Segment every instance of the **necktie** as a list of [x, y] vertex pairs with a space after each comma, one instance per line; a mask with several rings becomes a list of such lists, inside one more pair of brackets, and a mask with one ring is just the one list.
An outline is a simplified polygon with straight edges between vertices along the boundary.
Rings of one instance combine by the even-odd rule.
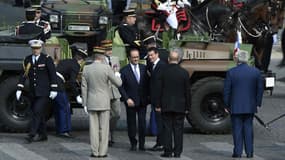
[[32, 60], [34, 65], [37, 61], [37, 56], [33, 55]]
[[112, 66], [110, 56], [107, 56], [108, 62], [110, 66]]
[[138, 65], [134, 65], [134, 73], [137, 81], [139, 84], [140, 79], [139, 75], [138, 71], [139, 73], [138, 69]]

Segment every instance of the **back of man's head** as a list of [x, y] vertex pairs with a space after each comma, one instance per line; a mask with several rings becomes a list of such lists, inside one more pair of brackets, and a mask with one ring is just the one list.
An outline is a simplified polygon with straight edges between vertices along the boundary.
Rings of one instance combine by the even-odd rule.
[[105, 57], [103, 54], [99, 54], [98, 53], [94, 54], [94, 60], [101, 61], [103, 61]]
[[179, 48], [173, 48], [170, 50], [169, 59], [169, 63], [179, 63], [181, 59], [183, 56], [183, 50]]
[[237, 53], [237, 62], [240, 63], [247, 63], [249, 59], [249, 55], [247, 51], [243, 50], [239, 50]]

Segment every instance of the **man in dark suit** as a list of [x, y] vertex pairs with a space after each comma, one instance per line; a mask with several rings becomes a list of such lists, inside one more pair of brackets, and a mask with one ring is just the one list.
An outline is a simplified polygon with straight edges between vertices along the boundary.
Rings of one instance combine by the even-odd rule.
[[[25, 138], [27, 143], [30, 143], [34, 141], [46, 141], [47, 139], [45, 113], [49, 98], [53, 99], [57, 96], [57, 92], [58, 88], [56, 77], [56, 71], [55, 66], [51, 57], [42, 53], [41, 54], [41, 49], [43, 42], [40, 40], [30, 40], [29, 43], [32, 49], [32, 54], [28, 56], [24, 59], [24, 73], [20, 77], [19, 83], [17, 85], [16, 97], [19, 101], [24, 88], [25, 80], [29, 79], [30, 90], [31, 96], [31, 102], [32, 117], [30, 129], [28, 136]], [[34, 137], [37, 135], [38, 133], [38, 137]]]
[[[155, 47], [152, 47], [148, 49], [148, 56], [150, 63], [150, 64], [148, 67], [148, 71], [150, 75], [150, 99], [152, 107], [152, 110], [156, 110], [153, 108], [155, 107], [155, 103], [159, 94], [159, 92], [157, 88], [158, 84], [157, 85], [158, 81], [159, 74], [163, 71], [166, 66], [166, 63], [160, 60], [158, 51], [157, 50]], [[162, 151], [163, 149], [163, 142], [162, 127], [163, 129], [161, 114], [160, 112], [155, 112], [155, 117], [157, 128], [157, 135], [156, 144], [150, 149], [153, 151]]]
[[[187, 71], [181, 67], [180, 67], [178, 63], [183, 52], [181, 49], [175, 48], [170, 51], [169, 58], [169, 64], [164, 70], [161, 74], [158, 84], [158, 99], [155, 107], [157, 112], [161, 112], [164, 126], [163, 131], [165, 137], [164, 142], [164, 152], [160, 157], [171, 157], [174, 151], [174, 157], [180, 157], [183, 149], [183, 134], [184, 122], [185, 114], [189, 112], [191, 100], [190, 91], [189, 75]], [[174, 149], [172, 146], [172, 136], [174, 139]]]
[[128, 133], [129, 138], [131, 145], [130, 150], [134, 151], [137, 149], [136, 130], [137, 130], [136, 123], [136, 115], [138, 115], [139, 145], [139, 150], [144, 151], [145, 149], [144, 144], [145, 146], [145, 141], [146, 119], [146, 107], [148, 103], [148, 78], [146, 66], [142, 64], [139, 64], [139, 51], [136, 49], [131, 49], [129, 57], [130, 64], [121, 69], [121, 73], [122, 85], [119, 90], [124, 101], [126, 106], [127, 115]]
[[261, 75], [259, 70], [253, 67], [248, 66], [247, 63], [249, 56], [249, 54], [245, 51], [240, 50], [237, 54], [236, 60], [237, 62], [237, 66], [229, 70], [226, 77], [224, 84], [224, 102], [226, 106], [226, 111], [230, 113], [231, 115], [232, 126], [234, 146], [233, 153], [232, 157], [241, 157], [243, 149], [243, 144], [245, 144], [245, 151], [248, 158], [253, 157], [253, 121], [254, 115], [257, 111], [257, 107], [261, 107], [263, 92], [263, 83]]

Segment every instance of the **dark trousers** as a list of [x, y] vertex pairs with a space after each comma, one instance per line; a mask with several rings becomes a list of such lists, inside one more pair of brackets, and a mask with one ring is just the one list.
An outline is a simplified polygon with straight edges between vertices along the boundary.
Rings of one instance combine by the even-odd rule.
[[141, 107], [138, 106], [134, 107], [128, 107], [126, 106], [127, 117], [128, 133], [129, 139], [132, 146], [136, 146], [137, 144], [136, 136], [137, 130], [136, 119], [136, 115], [138, 115], [138, 122], [139, 146], [141, 148], [143, 148], [145, 143], [145, 139], [146, 123], [146, 108], [145, 106]]
[[[175, 153], [173, 154], [179, 155], [182, 153], [183, 149], [183, 137], [184, 121], [185, 115], [184, 113], [168, 112], [163, 112], [162, 114], [163, 126], [164, 124], [163, 132], [165, 137], [168, 137], [164, 139], [164, 146], [165, 150], [164, 150], [166, 154], [170, 154], [173, 152]], [[173, 140], [174, 137], [174, 148], [172, 142]]]
[[[155, 111], [155, 118], [157, 129], [157, 135], [156, 144], [159, 145], [164, 145], [163, 142], [164, 142], [163, 137], [163, 122], [161, 112], [159, 112]], [[152, 109], [155, 110], [155, 109], [152, 104]]]
[[46, 136], [47, 135], [46, 130], [46, 109], [48, 104], [49, 98], [47, 97], [33, 97], [32, 100], [31, 111], [32, 109], [32, 120], [31, 120], [29, 136], [34, 136], [38, 133], [40, 135]]
[[232, 114], [231, 117], [232, 127], [232, 131], [234, 144], [234, 148], [233, 153], [236, 155], [242, 155], [243, 147], [244, 144], [245, 146], [245, 151], [247, 155], [249, 155], [253, 154], [253, 114]]
[[54, 102], [54, 115], [56, 127], [56, 130], [58, 134], [66, 132], [70, 132], [71, 130], [71, 119], [70, 106], [68, 98], [65, 92], [58, 92], [57, 96], [56, 97], [53, 102]]

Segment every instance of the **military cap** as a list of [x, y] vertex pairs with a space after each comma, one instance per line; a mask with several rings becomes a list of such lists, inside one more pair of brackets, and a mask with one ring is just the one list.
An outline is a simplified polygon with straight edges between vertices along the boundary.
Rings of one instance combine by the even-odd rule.
[[79, 48], [73, 45], [73, 46], [70, 47], [72, 51], [72, 57], [79, 56], [83, 58], [86, 58], [88, 55], [87, 51], [81, 48]]
[[136, 16], [136, 13], [134, 9], [126, 9], [128, 10], [124, 10], [123, 13], [124, 16], [130, 16], [128, 17]]
[[152, 36], [150, 36], [144, 39], [143, 42], [145, 45], [152, 44], [152, 43], [156, 43], [156, 38], [153, 34]]
[[28, 10], [27, 8], [25, 12], [26, 16], [35, 16], [36, 10], [32, 8], [28, 8]]
[[42, 47], [43, 41], [39, 40], [30, 40], [29, 43], [30, 47], [33, 48], [41, 48]]
[[93, 52], [96, 54], [105, 54], [105, 48], [104, 48], [100, 46], [97, 46], [93, 47]]
[[35, 9], [37, 12], [37, 10], [41, 10], [41, 5], [32, 5], [31, 8]]
[[102, 41], [101, 42], [101, 46], [106, 50], [111, 50], [112, 48], [112, 40], [104, 40]]

